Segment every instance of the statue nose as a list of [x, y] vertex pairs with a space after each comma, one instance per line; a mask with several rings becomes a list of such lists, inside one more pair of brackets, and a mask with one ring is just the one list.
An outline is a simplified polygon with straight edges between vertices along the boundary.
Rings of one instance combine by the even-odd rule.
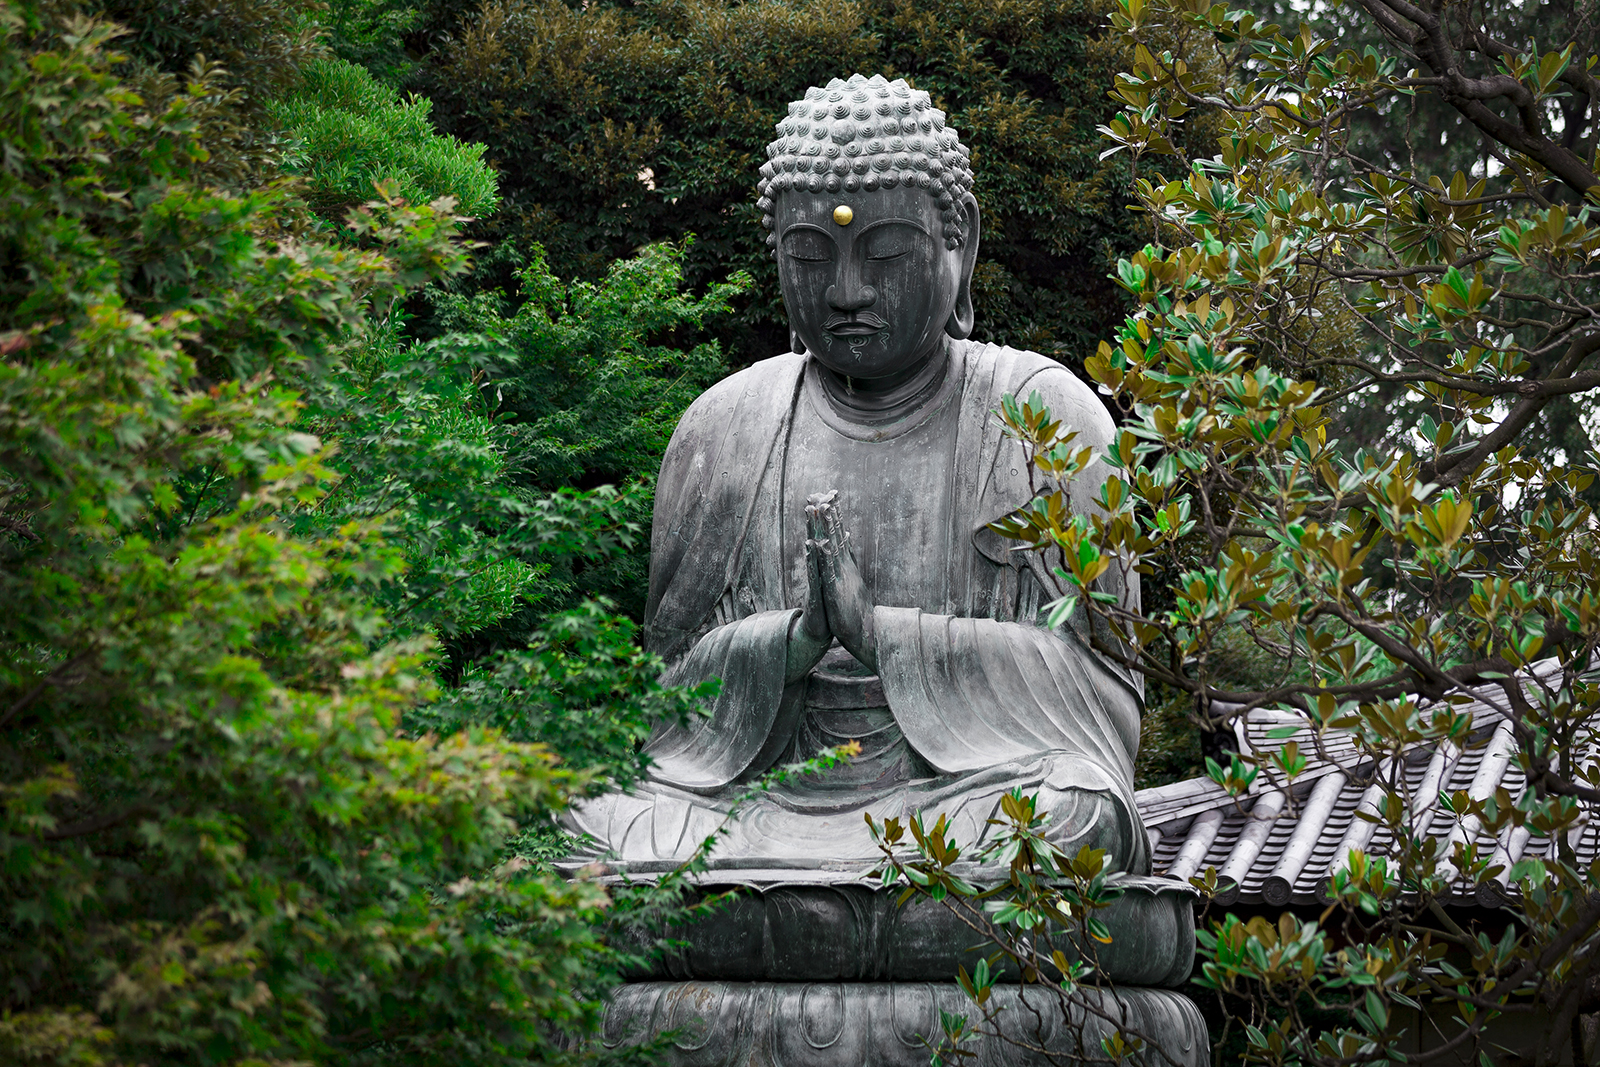
[[842, 312], [850, 312], [869, 307], [877, 301], [878, 293], [872, 286], [858, 283], [853, 279], [846, 279], [840, 283], [829, 287], [826, 295], [830, 306]]

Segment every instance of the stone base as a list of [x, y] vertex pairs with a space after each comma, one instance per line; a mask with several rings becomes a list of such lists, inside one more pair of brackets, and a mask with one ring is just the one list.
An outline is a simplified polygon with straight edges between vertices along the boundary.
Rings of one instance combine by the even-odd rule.
[[[808, 982], [951, 982], [962, 966], [970, 971], [994, 950], [946, 904], [919, 897], [899, 906], [899, 892], [856, 881], [806, 882], [754, 879], [730, 885], [708, 876], [701, 888], [706, 892], [739, 890], [713, 915], [695, 925], [666, 932], [680, 946], [631, 979]], [[1110, 932], [1110, 944], [1090, 943], [1087, 957], [1103, 978], [1120, 986], [1179, 986], [1188, 980], [1194, 962], [1193, 888], [1176, 880], [1117, 876], [1111, 880], [1123, 894], [1098, 915]], [[1052, 940], [1072, 958], [1084, 958], [1075, 934], [1056, 930]], [[1020, 978], [1016, 966], [1007, 966], [999, 980], [1014, 983]]]
[[[638, 1044], [669, 1031], [681, 1032], [663, 1060], [672, 1067], [928, 1067], [930, 1048], [941, 1037], [940, 1011], [973, 1017], [977, 1010], [954, 983], [800, 983], [691, 981], [631, 983], [620, 988], [607, 1011], [604, 1033], [608, 1048]], [[1070, 1062], [1109, 1062], [1100, 1040], [1116, 1032], [1143, 1038], [1144, 1049], [1129, 1061], [1151, 1067], [1207, 1067], [1210, 1043], [1204, 1022], [1193, 1002], [1172, 990], [1130, 987], [1083, 991], [1066, 1009], [1052, 990], [1040, 986], [993, 986], [993, 1000], [1002, 1010], [1002, 1028], [1008, 1037], [1050, 1050], [1047, 1055], [998, 1039], [980, 1039], [964, 1046], [977, 1055], [970, 1067], [1019, 1067]]]

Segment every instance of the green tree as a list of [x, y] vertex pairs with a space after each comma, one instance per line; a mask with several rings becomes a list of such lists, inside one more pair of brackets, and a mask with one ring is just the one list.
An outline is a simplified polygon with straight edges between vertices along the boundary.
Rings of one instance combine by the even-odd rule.
[[305, 176], [309, 203], [321, 216], [338, 222], [350, 208], [369, 199], [377, 182], [390, 183], [393, 194], [414, 202], [428, 202], [446, 194], [454, 198], [458, 212], [476, 219], [493, 213], [498, 201], [496, 177], [481, 160], [486, 146], [464, 144], [452, 137], [436, 133], [429, 118], [431, 103], [421, 97], [402, 100], [399, 91], [377, 80], [365, 67], [337, 58], [315, 58], [300, 66], [294, 86], [266, 104], [267, 119], [293, 141], [285, 154], [286, 170]]
[[445, 32], [449, 27], [437, 23], [444, 13], [436, 11], [438, 4], [418, 3], [413, 0], [325, 0], [316, 19], [324, 32], [324, 40], [332, 54], [343, 60], [360, 65], [386, 84], [398, 85], [416, 66], [408, 42], [427, 30], [432, 13], [435, 21], [431, 32]]
[[[1474, 180], [1503, 172], [1506, 150], [1483, 136], [1443, 92], [1422, 91], [1376, 97], [1350, 111], [1349, 173], [1340, 161], [1332, 164], [1345, 179], [1375, 167], [1383, 172], [1449, 176], [1458, 171]], [[1600, 31], [1600, 11], [1595, 5], [1559, 0], [1530, 7], [1496, 4], [1479, 9], [1479, 29], [1497, 40], [1534, 40], [1542, 43], [1593, 40]], [[1401, 383], [1377, 382], [1361, 404], [1340, 405], [1334, 412], [1334, 431], [1351, 445], [1388, 445], [1406, 434], [1426, 409]], [[1520, 437], [1520, 446], [1550, 459], [1562, 452], [1576, 457], [1594, 446], [1585, 411], [1573, 396], [1562, 396], [1545, 405]], [[1392, 51], [1382, 24], [1359, 4], [1321, 6], [1306, 13], [1304, 21], [1320, 39], [1340, 41], [1340, 46], [1361, 54], [1369, 46], [1382, 55]], [[1546, 101], [1554, 141], [1582, 155], [1594, 141], [1594, 105], [1586, 91], [1566, 91]], [[1292, 10], [1281, 5], [1257, 4], [1249, 8], [1268, 20], [1288, 19]], [[1492, 64], [1468, 50], [1482, 73], [1493, 73]], [[1590, 489], [1587, 499], [1594, 504], [1600, 489]]]
[[[749, 279], [738, 274], [697, 296], [683, 292], [684, 247], [657, 244], [611, 266], [599, 283], [564, 283], [552, 274], [538, 246], [515, 272], [516, 288], [464, 294], [436, 293], [434, 323], [451, 332], [430, 345], [431, 359], [446, 351], [480, 351], [481, 395], [502, 426], [510, 481], [539, 498], [568, 486], [591, 490], [609, 485], [623, 488], [606, 499], [616, 528], [649, 529], [655, 473], [677, 420], [691, 401], [726, 372], [726, 361], [716, 340], [700, 340], [708, 323], [730, 311], [730, 301], [749, 287]], [[532, 607], [546, 611], [573, 607], [582, 596], [603, 596], [639, 616], [647, 584], [648, 538], [629, 538], [629, 552], [567, 556], [579, 565], [549, 568]]]
[[1067, 355], [1074, 366], [1121, 313], [1121, 296], [1104, 278], [1111, 264], [1105, 245], [1132, 250], [1135, 231], [1123, 210], [1126, 169], [1120, 159], [1103, 164], [1094, 124], [1106, 118], [1115, 51], [1097, 39], [1107, 9], [1096, 0], [1027, 0], [1023, 4], [935, 0], [913, 3], [678, 0], [660, 4], [568, 4], [560, 0], [495, 0], [458, 24], [426, 60], [414, 83], [435, 102], [438, 122], [458, 137], [488, 143], [507, 203], [493, 236], [542, 244], [557, 274], [598, 280], [611, 262], [644, 244], [696, 235], [686, 277], [698, 286], [737, 268], [754, 278], [754, 301], [742, 309], [738, 328], [717, 331], [735, 362], [744, 363], [788, 349], [773, 263], [753, 204], [756, 173], [776, 122], [807, 87], [853, 72], [905, 75], [930, 92], [972, 149], [984, 219], [984, 262], [975, 283], [979, 328], [984, 338]]
[[[1383, 789], [1372, 817], [1399, 845], [1384, 859], [1352, 851], [1329, 885], [1332, 905], [1321, 919], [1220, 920], [1201, 936], [1202, 984], [1233, 997], [1249, 1063], [1340, 1065], [1390, 1060], [1419, 1000], [1434, 1001], [1447, 1043], [1432, 1055], [1456, 1062], [1489, 1055], [1489, 1029], [1502, 1017], [1548, 1012], [1518, 1056], [1553, 1064], [1575, 1046], [1579, 1014], [1593, 1011], [1600, 924], [1600, 870], [1577, 855], [1570, 836], [1600, 797], [1592, 756], [1600, 717], [1600, 596], [1589, 400], [1600, 387], [1600, 164], [1595, 155], [1600, 84], [1585, 12], [1358, 0], [1341, 10], [1375, 45], [1357, 50], [1304, 26], [1293, 32], [1201, 0], [1121, 0], [1112, 20], [1134, 57], [1115, 85], [1123, 110], [1105, 126], [1110, 148], [1133, 159], [1152, 241], [1116, 268], [1135, 310], [1086, 367], [1126, 412], [1121, 435], [1104, 456], [1088, 457], [1063, 439], [1037, 401], [1014, 397], [1005, 419], [1052, 489], [996, 528], [1059, 562], [1053, 624], [1087, 612], [1097, 649], [1188, 698], [1198, 725], [1213, 730], [1258, 707], [1295, 714], [1318, 739], [1348, 734]], [[1017, 797], [1007, 811], [1006, 889], [987, 904], [1002, 951], [1050, 982], [1087, 976], [1039, 952], [1041, 923], [1087, 924], [1110, 896], [1093, 855], [1052, 855], [1030, 801]], [[1407, 797], [1401, 757], [1419, 743], [1459, 750], [1472, 743], [1463, 704], [1488, 699], [1502, 714], [1528, 787], [1485, 796]], [[892, 870], [975, 907], [978, 892], [951, 869], [946, 833], [886, 825]], [[1424, 94], [1437, 123], [1470, 143], [1459, 151], [1375, 152], [1370, 116], [1403, 114]], [[1510, 892], [1504, 923], [1491, 930], [1460, 926], [1441, 906], [1451, 890], [1480, 888], [1500, 877]], [[1257, 775], [1291, 785], [1305, 762], [1289, 752], [1210, 765], [1212, 778], [1235, 793]], [[1141, 612], [1126, 610], [1094, 585], [1111, 568], [1136, 568], [1174, 585]], [[1058, 489], [1089, 461], [1110, 464], [1099, 515], [1069, 515]], [[1557, 842], [1548, 858], [1497, 859], [1494, 839], [1515, 826]], [[1222, 124], [1216, 151], [1187, 152], [1175, 132], [1201, 114]], [[1419, 832], [1435, 806], [1460, 832], [1446, 839]], [[1582, 415], [1577, 426], [1540, 428], [1566, 402]], [[1356, 441], [1338, 440], [1338, 425], [1381, 427]]]
[[[536, 683], [526, 705], [557, 709], [518, 725], [519, 742], [465, 714], [448, 737], [409, 728], [439, 694], [433, 634], [476, 625], [503, 609], [505, 577], [476, 583], [469, 529], [579, 547], [609, 528], [604, 502], [532, 501], [508, 515], [498, 490], [466, 502], [381, 463], [415, 445], [454, 477], [496, 479], [495, 425], [465, 395], [472, 385], [442, 372], [335, 405], [341, 382], [380, 380], [404, 359], [373, 336], [407, 291], [466, 266], [450, 206], [378, 202], [356, 216], [350, 242], [323, 242], [285, 183], [260, 184], [248, 109], [213, 69], [184, 80], [140, 71], [137, 94], [120, 78], [111, 25], [50, 8], [0, 6], [0, 129], [6, 130], [0, 182], [0, 594], [0, 1061], [30, 1063], [519, 1063], [558, 1056], [565, 1037], [593, 1026], [614, 957], [597, 932], [609, 900], [595, 885], [558, 879], [516, 855], [517, 834], [544, 826], [577, 793], [636, 772], [629, 743], [651, 716], [685, 714], [688, 697], [659, 690], [621, 623], [559, 621], [529, 654]], [[306, 431], [319, 418], [346, 435], [341, 452]], [[563, 763], [537, 739], [558, 740], [576, 757]], [[380, 488], [396, 490], [387, 509], [368, 506]], [[406, 588], [409, 573], [434, 596]]]
[[312, 0], [295, 0], [267, 5], [246, 0], [220, 0], [201, 6], [182, 0], [92, 0], [78, 9], [110, 20], [127, 31], [121, 46], [134, 65], [124, 76], [139, 81], [141, 68], [164, 74], [187, 75], [198, 62], [221, 66], [217, 81], [239, 91], [238, 104], [251, 113], [297, 83], [303, 66], [324, 52], [315, 15], [321, 5]]

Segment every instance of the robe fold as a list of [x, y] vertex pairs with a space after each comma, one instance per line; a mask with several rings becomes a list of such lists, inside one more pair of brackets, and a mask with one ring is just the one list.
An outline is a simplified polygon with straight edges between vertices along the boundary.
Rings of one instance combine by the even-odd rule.
[[[1040, 393], [1056, 418], [1080, 431], [1076, 443], [1104, 452], [1115, 427], [1093, 394], [1067, 370], [1035, 353], [954, 341], [945, 380], [917, 418], [878, 429], [849, 424], [828, 406], [807, 357], [788, 353], [756, 364], [709, 389], [686, 412], [665, 455], [657, 490], [645, 631], [646, 645], [669, 663], [664, 682], [687, 685], [715, 676], [723, 685], [707, 716], [688, 725], [660, 727], [650, 740], [651, 778], [632, 798], [587, 806], [577, 823], [624, 859], [679, 858], [709, 830], [741, 783], [796, 755], [796, 733], [815, 709], [886, 704], [883, 722], [857, 717], [848, 728], [902, 736], [912, 751], [894, 757], [924, 777], [869, 786], [774, 790], [723, 851], [802, 863], [804, 851], [863, 837], [860, 810], [897, 816], [892, 807], [961, 809], [965, 829], [979, 835], [1000, 794], [1013, 786], [1100, 795], [1120, 828], [1117, 867], [1137, 873], [1148, 868], [1148, 848], [1133, 802], [1133, 770], [1143, 698], [1137, 681], [1087, 647], [1080, 618], [1053, 632], [1041, 626], [1039, 611], [1051, 598], [1047, 561], [1017, 550], [986, 527], [1032, 497], [1021, 445], [1003, 435], [997, 413], [1002, 395]], [[869, 586], [876, 585], [874, 624], [881, 698], [829, 697], [826, 674], [784, 686], [789, 631], [805, 600], [803, 498], [824, 488], [830, 460], [814, 447], [823, 423], [850, 437], [837, 445], [876, 462], [885, 498], [842, 502], [843, 518], [868, 555]], [[1096, 462], [1071, 487], [1073, 509], [1088, 512], [1108, 469]], [[1114, 567], [1102, 584], [1124, 598], [1137, 598]], [[895, 484], [901, 464], [908, 484]]]

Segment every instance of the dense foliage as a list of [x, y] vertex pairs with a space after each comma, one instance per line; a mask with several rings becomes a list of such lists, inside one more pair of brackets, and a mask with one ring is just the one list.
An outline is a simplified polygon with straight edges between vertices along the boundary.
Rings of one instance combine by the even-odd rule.
[[[540, 496], [573, 486], [606, 496], [613, 526], [648, 530], [656, 469], [679, 417], [691, 401], [727, 371], [720, 344], [704, 338], [704, 327], [728, 313], [731, 300], [748, 288], [749, 279], [738, 274], [695, 295], [683, 292], [683, 248], [659, 244], [611, 265], [600, 281], [562, 283], [550, 270], [540, 247], [526, 257], [500, 249], [497, 267], [515, 258], [515, 288], [432, 294], [432, 322], [449, 333], [428, 345], [431, 359], [475, 345], [481, 351], [480, 390], [493, 394], [492, 406], [503, 430], [508, 479], [524, 492]], [[582, 597], [603, 596], [636, 619], [642, 615], [648, 565], [646, 538], [629, 538], [630, 552], [585, 552], [578, 566], [545, 571], [545, 585], [527, 601], [536, 612], [574, 606]]]
[[399, 310], [406, 293], [467, 267], [452, 201], [376, 200], [336, 239], [278, 173], [280, 139], [261, 126], [281, 70], [246, 87], [219, 69], [194, 65], [182, 78], [117, 58], [117, 29], [63, 7], [0, 8], [0, 123], [6, 146], [0, 171], [0, 603], [0, 1060], [9, 1063], [502, 1063], [568, 1057], [565, 1037], [591, 1027], [618, 960], [598, 931], [615, 902], [591, 883], [566, 881], [529, 862], [570, 797], [638, 774], [637, 740], [651, 720], [687, 714], [692, 695], [661, 689], [628, 624], [592, 605], [552, 617], [514, 643], [514, 655], [446, 669], [434, 647], [505, 620], [582, 559], [605, 560], [638, 537], [615, 492], [537, 494], [509, 474], [510, 432], [485, 392], [482, 367], [510, 357], [488, 336], [407, 340]]
[[507, 203], [492, 232], [545, 246], [557, 273], [598, 278], [613, 260], [648, 242], [697, 236], [687, 275], [697, 286], [739, 268], [757, 282], [738, 331], [724, 334], [729, 354], [741, 365], [788, 348], [773, 262], [763, 242], [752, 189], [775, 123], [808, 87], [849, 72], [903, 76], [929, 92], [971, 148], [984, 220], [984, 256], [974, 288], [980, 337], [1065, 356], [1075, 366], [1121, 312], [1121, 297], [1106, 278], [1111, 262], [1106, 246], [1131, 252], [1136, 234], [1124, 209], [1127, 171], [1119, 159], [1102, 164], [1095, 124], [1110, 114], [1105, 92], [1116, 68], [1116, 50], [1098, 39], [1107, 8], [1096, 0], [1052, 0], [886, 3], [870, 0], [625, 3], [568, 4], [561, 0], [494, 0], [441, 27], [448, 31], [411, 81], [436, 103], [436, 119], [457, 137], [488, 143]]
[[[1006, 531], [1062, 555], [1059, 611], [1098, 615], [1101, 650], [1142, 671], [1163, 704], [1147, 724], [1142, 775], [1176, 777], [1198, 760], [1191, 742], [1254, 707], [1291, 709], [1320, 731], [1352, 731], [1376, 761], [1418, 742], [1463, 743], [1462, 697], [1498, 692], [1532, 787], [1525, 794], [1443, 798], [1451, 817], [1559, 835], [1600, 800], [1600, 777], [1584, 762], [1598, 701], [1592, 394], [1599, 385], [1593, 12], [1576, 4], [1454, 8], [1372, 0], [1321, 8], [1298, 33], [1194, 0], [862, 0], [565, 4], [562, 0], [9, 3], [0, 10], [0, 604], [0, 1061], [56, 1063], [495, 1063], [571, 1057], [620, 961], [596, 931], [617, 910], [657, 913], [671, 902], [560, 881], [537, 862], [561, 845], [551, 818], [576, 795], [632, 780], [650, 721], [688, 714], [694, 695], [665, 690], [635, 641], [654, 468], [682, 408], [727, 368], [786, 347], [776, 285], [752, 200], [756, 165], [785, 102], [842, 71], [904, 75], [931, 93], [973, 149], [986, 250], [975, 290], [984, 337], [1054, 353], [1091, 374], [1124, 417], [1101, 517], [1071, 519], [1048, 493]], [[1418, 996], [1453, 1005], [1458, 1048], [1480, 1047], [1494, 1018], [1542, 1004], [1556, 1023], [1531, 1057], [1549, 1060], [1594, 999], [1600, 881], [1570, 853], [1507, 867], [1466, 833], [1450, 856], [1421, 839], [1388, 864], [1353, 856], [1325, 920], [1220, 925], [1205, 935], [1205, 978], [1240, 1016], [1251, 1061], [1337, 1065], [1385, 1058]], [[1054, 856], [1032, 806], [1019, 796], [1001, 814], [1006, 894], [975, 910], [1025, 973], [1085, 983], [1088, 970], [1040, 951], [1039, 923], [1062, 919], [1091, 947], [1108, 889], [1095, 855]], [[973, 902], [942, 828], [893, 824], [885, 841], [923, 888]], [[1505, 941], [1437, 919], [1442, 890], [1501, 874], [1515, 892]], [[1020, 397], [1005, 417], [1056, 484], [1088, 462]], [[1136, 565], [1147, 577], [1142, 615], [1095, 596], [1095, 577]], [[1297, 773], [1293, 760], [1212, 763], [1225, 788]], [[1394, 782], [1378, 817], [1403, 841], [1419, 808]], [[981, 1030], [988, 971], [965, 978], [980, 1008], [949, 1037]], [[1537, 657], [1555, 657], [1540, 688], [1513, 679]], [[486, 240], [469, 275], [462, 230]]]
[[497, 203], [496, 178], [481, 161], [486, 146], [465, 144], [435, 132], [429, 118], [431, 102], [420, 98], [402, 100], [397, 90], [377, 80], [365, 67], [334, 58], [317, 58], [299, 68], [299, 80], [290, 92], [266, 104], [267, 120], [293, 138], [287, 169], [306, 175], [310, 206], [329, 219], [340, 220], [348, 209], [370, 198], [377, 183], [391, 183], [393, 193], [409, 200], [427, 200], [442, 193], [454, 196], [458, 212], [476, 218], [491, 214]]
[[[1321, 919], [1224, 920], [1202, 936], [1203, 984], [1229, 997], [1250, 1063], [1335, 1065], [1391, 1059], [1420, 999], [1434, 1003], [1435, 1056], [1457, 1061], [1488, 1053], [1499, 1019], [1543, 1013], [1520, 1057], [1554, 1063], [1577, 1047], [1577, 1016], [1593, 1010], [1600, 919], [1600, 869], [1580, 861], [1571, 837], [1600, 795], [1593, 750], [1600, 697], [1593, 680], [1600, 637], [1592, 423], [1584, 412], [1600, 383], [1600, 231], [1593, 31], [1583, 12], [1362, 0], [1341, 10], [1381, 45], [1356, 51], [1303, 25], [1296, 33], [1198, 0], [1122, 0], [1113, 20], [1135, 56], [1115, 88], [1124, 109], [1105, 128], [1111, 148], [1134, 159], [1151, 242], [1116, 272], [1137, 308], [1086, 367], [1126, 413], [1096, 517], [1068, 515], [1058, 487], [1090, 461], [1036, 403], [1020, 397], [1005, 417], [1051, 490], [1000, 527], [1012, 538], [1059, 555], [1057, 621], [1080, 609], [1096, 617], [1099, 650], [1188, 697], [1197, 723], [1219, 731], [1256, 707], [1291, 712], [1321, 738], [1345, 732], [1380, 772], [1381, 795], [1367, 814], [1401, 843], [1387, 859], [1352, 852], [1327, 889], [1333, 904]], [[1008, 812], [1011, 889], [997, 935], [1022, 965], [1057, 972], [1026, 931], [1041, 921], [1093, 918], [1094, 858], [1049, 856], [1031, 809]], [[1400, 757], [1414, 745], [1475, 745], [1462, 704], [1485, 698], [1508, 727], [1529, 786], [1519, 794], [1408, 796]], [[1511, 900], [1503, 928], [1463, 928], [1440, 907], [1451, 888], [1484, 886], [1501, 875]], [[969, 900], [975, 893], [950, 874], [944, 835], [897, 827], [906, 869]], [[1288, 747], [1271, 758], [1212, 760], [1211, 777], [1236, 794], [1257, 778], [1290, 785], [1307, 761]], [[1118, 566], [1171, 577], [1175, 588], [1140, 615], [1094, 589], [1095, 578]], [[1470, 146], [1411, 153], [1373, 126], [1421, 111]], [[1559, 842], [1550, 860], [1497, 856], [1494, 836], [1514, 825]], [[1187, 154], [1173, 133], [1198, 112], [1221, 120], [1220, 151]], [[1436, 813], [1459, 826], [1451, 837], [1428, 837], [1416, 828]], [[1066, 890], [1044, 879], [1055, 868], [1072, 873]]]

